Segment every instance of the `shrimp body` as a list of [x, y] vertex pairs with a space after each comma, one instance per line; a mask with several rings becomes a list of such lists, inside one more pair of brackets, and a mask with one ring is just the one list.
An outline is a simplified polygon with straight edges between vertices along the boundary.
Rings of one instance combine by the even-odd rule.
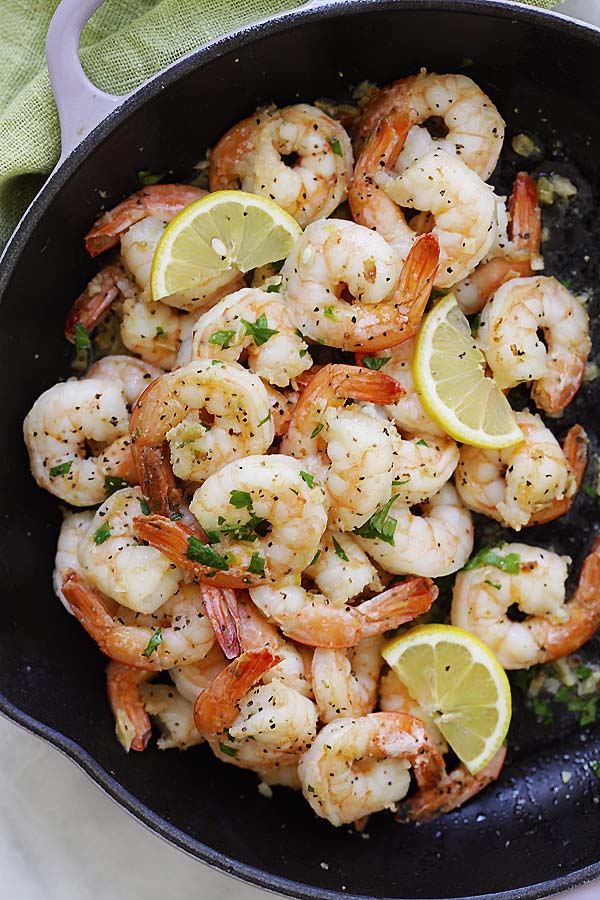
[[396, 499], [389, 509], [388, 517], [395, 521], [393, 543], [377, 538], [358, 537], [359, 543], [372, 558], [387, 571], [397, 574], [409, 573], [434, 578], [453, 573], [461, 568], [469, 558], [473, 546], [474, 532], [471, 514], [462, 504], [454, 486], [448, 483], [439, 492], [422, 505], [420, 515], [415, 514], [401, 499]]
[[309, 750], [302, 755], [299, 766], [299, 773], [304, 796], [316, 814], [336, 826], [353, 822], [382, 809], [394, 809], [396, 803], [405, 797], [410, 787], [409, 771], [412, 767], [420, 788], [429, 788], [438, 780], [443, 769], [443, 761], [419, 720], [400, 713], [373, 713], [359, 718], [338, 718], [326, 725], [320, 732]]
[[401, 501], [410, 506], [420, 503], [431, 498], [441, 490], [451, 477], [459, 461], [459, 452], [456, 442], [448, 436], [401, 435], [396, 429], [390, 429], [394, 453], [392, 472], [392, 491]]
[[325, 488], [331, 504], [329, 519], [332, 527], [346, 532], [366, 521], [378, 507], [389, 499], [393, 456], [392, 442], [385, 423], [362, 410], [357, 404], [347, 407], [342, 406], [348, 398], [380, 400], [384, 402], [397, 396], [401, 389], [391, 378], [378, 372], [333, 363], [321, 369], [303, 391], [297, 403], [282, 445], [282, 450], [305, 462], [306, 466]]
[[314, 651], [312, 663], [312, 679], [319, 718], [325, 724], [337, 718], [350, 716], [359, 717], [372, 712], [376, 705], [379, 677], [383, 663], [381, 652], [384, 637], [378, 635], [363, 641], [348, 650], [339, 650], [318, 648]]
[[169, 670], [169, 675], [181, 696], [193, 705], [202, 691], [209, 687], [212, 682], [228, 664], [228, 660], [216, 642], [208, 652], [204, 658], [192, 663], [181, 666], [176, 666]]
[[302, 585], [290, 582], [272, 586], [265, 585], [251, 588], [250, 593], [253, 601], [268, 619], [272, 619], [287, 636], [301, 644], [332, 649], [344, 649], [355, 646], [359, 642], [411, 621], [418, 615], [428, 610], [437, 596], [437, 589], [429, 579], [415, 577], [355, 606], [336, 604], [322, 594], [305, 589]]
[[239, 187], [246, 191], [269, 197], [294, 217], [303, 227], [316, 219], [326, 218], [346, 199], [353, 161], [350, 140], [343, 126], [315, 107], [305, 104], [298, 104], [281, 109], [262, 113], [255, 118], [253, 126], [249, 118], [235, 127], [223, 137], [211, 153], [210, 190]]
[[121, 605], [141, 613], [153, 613], [176, 592], [183, 575], [182, 571], [165, 556], [153, 547], [143, 545], [136, 539], [133, 529], [133, 519], [141, 514], [143, 495], [138, 487], [122, 489], [114, 493], [100, 506], [78, 544], [79, 565], [84, 577], [94, 586]]
[[[582, 304], [554, 277], [534, 277], [514, 279], [501, 286], [482, 311], [477, 339], [499, 386], [504, 389], [526, 382], [533, 382], [532, 398], [538, 407], [549, 413], [558, 413], [569, 404], [580, 387], [591, 347], [588, 316]], [[543, 332], [545, 343], [538, 337], [539, 329]]]
[[151, 385], [138, 401], [130, 420], [134, 454], [142, 468], [145, 448], [160, 448], [166, 439], [169, 446], [173, 471], [179, 478], [200, 482], [233, 459], [265, 451], [274, 439], [274, 428], [271, 418], [269, 397], [260, 379], [236, 363], [215, 362], [208, 360], [195, 360], [185, 366], [165, 374]]
[[[549, 514], [559, 501], [570, 501], [578, 487], [576, 474], [555, 437], [538, 416], [525, 411], [514, 414], [524, 437], [522, 442], [504, 450], [496, 451], [484, 450], [466, 445], [461, 448], [456, 480], [457, 489], [462, 500], [468, 508], [491, 517], [516, 531], [527, 525], [547, 520]], [[584, 431], [580, 438], [584, 445], [588, 443]], [[566, 446], [571, 447], [573, 442], [569, 440]], [[574, 461], [577, 466], [578, 454]]]
[[375, 592], [381, 592], [383, 587], [377, 571], [359, 544], [357, 538], [352, 534], [333, 531], [328, 529], [322, 537], [316, 558], [305, 572], [313, 580], [320, 591], [335, 605], [340, 606], [362, 594], [367, 588]]
[[279, 661], [268, 648], [257, 651], [245, 652], [220, 673], [210, 686], [200, 694], [195, 703], [195, 717], [196, 727], [209, 743], [216, 756], [223, 761], [244, 768], [269, 768], [294, 762], [300, 752], [310, 745], [316, 734], [317, 712], [313, 702], [276, 679], [267, 684], [259, 684], [260, 679]]
[[176, 688], [171, 685], [143, 683], [140, 688], [140, 697], [144, 710], [158, 725], [160, 732], [157, 742], [158, 750], [174, 749], [185, 750], [204, 742], [195, 725], [193, 704], [180, 695]]
[[325, 495], [317, 483], [309, 484], [302, 475], [302, 464], [293, 458], [279, 454], [269, 456], [251, 455], [225, 466], [211, 476], [196, 491], [190, 504], [190, 510], [207, 533], [215, 538], [214, 549], [221, 555], [226, 554], [230, 565], [241, 571], [254, 571], [268, 581], [278, 581], [306, 568], [314, 556], [327, 523], [327, 507]]
[[[105, 497], [105, 477], [110, 476], [120, 477], [132, 467], [128, 438], [124, 443], [122, 439], [128, 430], [128, 415], [121, 384], [102, 378], [89, 378], [78, 381], [72, 380], [54, 385], [38, 398], [25, 419], [23, 427], [32, 473], [38, 485], [73, 506], [91, 506], [102, 502]], [[94, 455], [89, 455], [89, 442], [102, 449]]]
[[177, 592], [153, 614], [134, 613], [126, 607], [118, 606], [115, 602], [92, 587], [82, 576], [72, 572], [67, 574], [62, 587], [62, 591], [79, 622], [107, 656], [124, 665], [154, 671], [160, 671], [196, 662], [204, 658], [214, 643], [214, 632], [204, 613], [204, 605], [199, 589], [194, 584], [182, 584]]
[[137, 355], [147, 363], [165, 370], [171, 369], [175, 364], [182, 340], [182, 318], [177, 311], [159, 301], [155, 302], [146, 300], [136, 287], [123, 293], [123, 301], [120, 334], [121, 340], [126, 348]]
[[65, 512], [59, 535], [53, 573], [53, 582], [54, 592], [67, 611], [72, 612], [62, 592], [62, 583], [67, 573], [73, 570], [81, 574], [82, 572], [78, 556], [78, 548], [94, 517], [93, 511], [89, 510], [78, 512]]
[[152, 677], [152, 672], [111, 661], [106, 668], [108, 697], [115, 721], [115, 728], [116, 736], [127, 753], [131, 749], [140, 752], [144, 750], [151, 736], [151, 724], [143, 703], [140, 691], [142, 684]]
[[[458, 574], [454, 587], [451, 616], [452, 624], [473, 632], [491, 648], [506, 669], [518, 669], [559, 659], [575, 651], [593, 635], [600, 623], [600, 539], [597, 539], [584, 562], [576, 591], [570, 600], [566, 600], [565, 585], [569, 560], [550, 551], [521, 544], [506, 544], [494, 551], [501, 557], [513, 552], [519, 557], [519, 573], [511, 574], [488, 564]], [[525, 621], [513, 621], [506, 613], [515, 603], [526, 616]]]
[[127, 405], [131, 408], [151, 381], [163, 374], [161, 369], [140, 359], [124, 355], [110, 355], [102, 358], [92, 365], [86, 376], [91, 378], [98, 377], [109, 380], [121, 385]]
[[192, 357], [202, 359], [217, 359], [234, 362], [247, 355], [250, 370], [271, 384], [281, 387], [289, 386], [290, 381], [312, 366], [312, 361], [304, 340], [297, 334], [286, 304], [276, 292], [263, 291], [259, 288], [245, 288], [228, 296], [199, 318], [194, 330], [192, 340]]
[[332, 347], [352, 351], [374, 352], [407, 339], [414, 333], [419, 323], [432, 288], [438, 265], [438, 248], [436, 238], [425, 234], [417, 241], [405, 263], [381, 236], [358, 224], [338, 219], [315, 222], [307, 228], [288, 258], [282, 270], [285, 296], [290, 305], [291, 315], [302, 334]]
[[[420, 154], [434, 144], [457, 156], [485, 181], [492, 173], [497, 163], [503, 144], [505, 123], [491, 100], [472, 79], [460, 74], [444, 74], [428, 73], [423, 69], [420, 74], [402, 79], [376, 93], [362, 110], [356, 141], [360, 146], [375, 129], [381, 120], [408, 110], [414, 110], [415, 121], [411, 134], [415, 143], [418, 137]], [[441, 117], [448, 131], [445, 138], [432, 139], [421, 124], [433, 117]]]

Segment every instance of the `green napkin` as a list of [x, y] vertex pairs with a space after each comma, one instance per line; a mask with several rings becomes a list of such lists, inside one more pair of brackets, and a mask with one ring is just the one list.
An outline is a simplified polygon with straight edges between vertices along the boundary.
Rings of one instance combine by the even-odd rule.
[[[106, 0], [84, 29], [81, 44], [81, 60], [91, 80], [101, 88], [116, 94], [125, 93], [185, 53], [223, 34], [252, 21], [302, 5], [300, 0], [177, 0]], [[2, 27], [0, 35], [0, 247], [5, 243], [23, 211], [57, 161], [60, 145], [58, 120], [45, 65], [44, 46], [48, 26], [58, 0], [2, 0]], [[521, 0], [529, 4], [551, 8], [557, 0]]]

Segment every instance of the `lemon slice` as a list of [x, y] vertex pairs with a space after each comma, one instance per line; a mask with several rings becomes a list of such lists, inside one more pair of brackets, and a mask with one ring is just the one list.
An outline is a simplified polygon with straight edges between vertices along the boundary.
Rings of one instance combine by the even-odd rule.
[[383, 656], [413, 697], [431, 717], [451, 747], [471, 773], [475, 774], [487, 765], [497, 752], [505, 739], [511, 721], [511, 693], [506, 673], [495, 656], [486, 645], [472, 634], [460, 628], [447, 625], [425, 625], [413, 629], [388, 643], [383, 651]]
[[445, 431], [457, 440], [477, 447], [493, 449], [507, 447], [522, 441], [523, 437], [509, 403], [493, 379], [485, 376], [486, 361], [473, 339], [468, 321], [457, 305], [454, 295], [449, 294], [434, 307], [424, 320], [419, 333], [413, 365], [413, 374], [418, 393], [427, 412]]
[[153, 299], [158, 300], [177, 294], [188, 296], [214, 278], [236, 271], [244, 273], [261, 266], [287, 257], [303, 231], [291, 216], [270, 199], [238, 190], [226, 190], [209, 194], [184, 208], [166, 228], [158, 244], [153, 260], [151, 274], [151, 287]]

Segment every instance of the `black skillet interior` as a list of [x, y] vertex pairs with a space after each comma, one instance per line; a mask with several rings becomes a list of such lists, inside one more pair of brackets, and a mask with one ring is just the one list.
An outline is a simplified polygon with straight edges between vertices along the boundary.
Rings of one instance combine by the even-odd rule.
[[[410, 1], [403, 3], [353, 4], [331, 11], [294, 15], [270, 26], [255, 27], [180, 64], [129, 102], [114, 128], [105, 125], [74, 154], [28, 218], [4, 260], [1, 343], [5, 387], [2, 396], [4, 482], [3, 549], [0, 566], [5, 606], [0, 622], [0, 709], [68, 752], [121, 803], [157, 831], [196, 856], [248, 880], [301, 897], [451, 898], [476, 895], [539, 897], [600, 872], [600, 784], [585, 763], [600, 755], [599, 734], [566, 724], [559, 729], [541, 726], [519, 707], [510, 740], [511, 756], [498, 784], [457, 813], [421, 828], [397, 825], [389, 814], [377, 815], [368, 826], [369, 839], [316, 820], [304, 800], [281, 788], [270, 801], [259, 795], [255, 776], [215, 761], [205, 746], [185, 753], [160, 753], [152, 746], [142, 754], [126, 756], [116, 740], [104, 688], [104, 659], [52, 595], [50, 578], [60, 515], [57, 502], [34, 485], [19, 434], [22, 419], [38, 393], [69, 373], [69, 348], [61, 335], [65, 311], [96, 267], [84, 253], [82, 237], [103, 205], [110, 206], [137, 187], [137, 170], [172, 170], [174, 179], [190, 178], [193, 166], [224, 129], [263, 102], [287, 103], [324, 97], [347, 99], [352, 88], [365, 78], [383, 83], [423, 67], [452, 72], [462, 67], [488, 90], [508, 122], [507, 146], [515, 132], [532, 131], [543, 144], [546, 169], [566, 164], [580, 189], [580, 213], [558, 221], [547, 256], [549, 272], [574, 279], [575, 287], [595, 288], [598, 273], [595, 206], [600, 185], [600, 120], [592, 99], [600, 64], [600, 35], [533, 11], [491, 3]], [[580, 496], [567, 519], [527, 537], [571, 554], [577, 567], [592, 539], [597, 511], [590, 499]], [[555, 424], [558, 432], [581, 416], [592, 432], [598, 433], [595, 386], [586, 384], [572, 410]], [[508, 153], [497, 179], [505, 191], [510, 185], [515, 160]], [[567, 785], [560, 778], [564, 770], [573, 774]]]

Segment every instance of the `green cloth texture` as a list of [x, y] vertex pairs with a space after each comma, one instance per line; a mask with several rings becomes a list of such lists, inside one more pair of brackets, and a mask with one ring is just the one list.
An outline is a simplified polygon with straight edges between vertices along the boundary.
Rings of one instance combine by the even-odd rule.
[[[84, 28], [80, 46], [82, 63], [91, 80], [100, 88], [115, 94], [124, 94], [187, 52], [243, 25], [302, 5], [299, 0], [150, 0], [106, 0]], [[6, 242], [22, 213], [58, 159], [60, 147], [59, 124], [45, 63], [44, 48], [47, 28], [59, 0], [1, 0], [2, 24], [0, 34], [0, 247]], [[556, 0], [520, 0], [525, 3], [550, 8], [556, 4]]]

